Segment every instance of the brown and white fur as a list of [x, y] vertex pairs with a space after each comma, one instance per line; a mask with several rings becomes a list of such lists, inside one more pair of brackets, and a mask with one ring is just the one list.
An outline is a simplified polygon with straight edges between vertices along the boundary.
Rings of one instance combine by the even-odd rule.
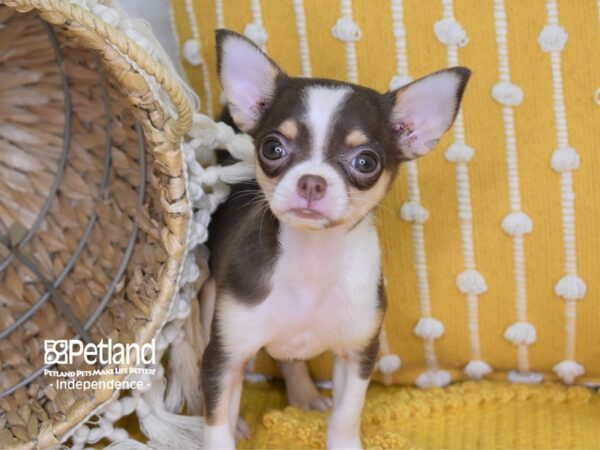
[[256, 182], [234, 186], [230, 198], [216, 213], [210, 229], [211, 275], [203, 296], [204, 325], [210, 328], [210, 338], [202, 359], [201, 384], [205, 405], [205, 448], [233, 448], [245, 363], [262, 348], [281, 362], [290, 401], [302, 407], [327, 408], [330, 402], [319, 395], [303, 361], [328, 350], [334, 352], [333, 387], [333, 409], [327, 428], [327, 448], [360, 448], [360, 415], [378, 349], [378, 337], [386, 306], [381, 287], [380, 252], [373, 211], [390, 186], [402, 161], [412, 160], [430, 151], [454, 120], [470, 71], [458, 67], [437, 72], [390, 93], [381, 94], [365, 87], [330, 80], [289, 77], [253, 43], [236, 33], [219, 29], [217, 39], [219, 76], [234, 124], [252, 136], [256, 145]]

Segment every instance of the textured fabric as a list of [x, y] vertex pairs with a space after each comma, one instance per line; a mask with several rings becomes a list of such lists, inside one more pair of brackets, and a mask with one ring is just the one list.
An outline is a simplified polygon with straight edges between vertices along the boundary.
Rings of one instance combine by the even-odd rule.
[[[362, 437], [365, 448], [399, 449], [418, 448], [449, 448], [453, 449], [472, 448], [505, 449], [532, 448], [585, 449], [600, 448], [600, 395], [582, 387], [565, 387], [557, 383], [546, 383], [535, 386], [513, 385], [503, 382], [485, 382], [464, 382], [442, 389], [423, 390], [412, 388], [384, 387], [375, 383], [369, 390], [363, 416]], [[271, 385], [247, 385], [244, 390], [241, 413], [252, 429], [251, 439], [239, 443], [238, 448], [323, 448], [325, 442], [326, 414], [319, 412], [304, 412], [292, 407], [287, 407], [283, 387], [275, 388]]]
[[[600, 383], [600, 234], [598, 230], [600, 187], [600, 108], [597, 90], [600, 86], [600, 23], [598, 2], [590, 0], [531, 0], [391, 0], [294, 0], [172, 0], [180, 50], [188, 78], [203, 100], [203, 110], [213, 114], [220, 109], [216, 74], [213, 29], [222, 26], [245, 33], [261, 45], [288, 73], [353, 80], [382, 91], [446, 66], [462, 64], [474, 71], [455, 129], [442, 140], [432, 155], [404, 167], [378, 214], [382, 240], [386, 290], [389, 301], [382, 350], [379, 379], [423, 386], [442, 386], [456, 379], [490, 377], [535, 383], [543, 379]], [[329, 378], [329, 358], [323, 357], [312, 365], [318, 378]], [[275, 367], [265, 358], [259, 358], [255, 369], [273, 374]]]

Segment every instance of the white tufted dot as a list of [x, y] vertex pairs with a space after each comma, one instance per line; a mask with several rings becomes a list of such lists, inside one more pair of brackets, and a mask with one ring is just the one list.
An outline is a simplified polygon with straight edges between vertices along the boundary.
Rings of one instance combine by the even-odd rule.
[[562, 277], [556, 284], [554, 288], [554, 291], [556, 295], [561, 297], [566, 300], [580, 300], [585, 296], [587, 288], [585, 281], [577, 275], [569, 274]]
[[199, 41], [195, 39], [188, 39], [184, 44], [182, 48], [182, 52], [185, 60], [192, 66], [200, 66], [202, 63], [201, 49], [201, 45]]
[[474, 269], [468, 269], [458, 274], [456, 280], [456, 284], [459, 290], [464, 294], [480, 295], [487, 291], [488, 288], [485, 280], [481, 273]]
[[355, 42], [361, 39], [362, 35], [362, 32], [358, 25], [349, 17], [340, 18], [332, 28], [332, 34], [338, 39], [347, 42]]
[[249, 38], [259, 46], [263, 46], [266, 42], [268, 38], [268, 34], [265, 28], [261, 25], [257, 23], [250, 23], [245, 26], [244, 32], [245, 36]]
[[480, 360], [473, 360], [468, 363], [464, 369], [464, 372], [469, 378], [478, 380], [482, 378], [486, 375], [492, 372], [492, 369], [489, 364], [484, 361]]
[[568, 35], [564, 29], [561, 25], [554, 24], [544, 26], [538, 38], [538, 42], [543, 52], [561, 51], [564, 47], [568, 39]]
[[115, 27], [118, 25], [120, 18], [119, 13], [114, 9], [104, 5], [98, 4], [92, 8], [92, 12], [97, 16], [101, 18], [103, 21], [112, 26]]
[[445, 45], [457, 45], [463, 48], [468, 42], [468, 37], [465, 30], [463, 28], [455, 19], [447, 18], [437, 21], [434, 25], [434, 32], [438, 40]]
[[599, 88], [595, 91], [594, 98], [595, 102], [599, 105], [600, 105], [600, 88]]
[[507, 340], [516, 345], [530, 345], [534, 343], [537, 339], [537, 335], [535, 327], [531, 324], [527, 322], [518, 322], [511, 325], [505, 330], [504, 337]]
[[525, 234], [531, 233], [533, 229], [533, 224], [531, 218], [525, 213], [521, 211], [515, 211], [508, 214], [503, 220], [501, 226], [505, 233], [511, 236], [521, 236]]
[[74, 432], [73, 436], [73, 440], [74, 444], [79, 445], [85, 444], [89, 435], [90, 431], [89, 427], [85, 425], [80, 425]]
[[402, 219], [408, 222], [424, 223], [429, 218], [429, 213], [427, 209], [415, 202], [408, 201], [403, 204], [400, 211], [400, 215]]
[[509, 106], [515, 106], [521, 104], [523, 100], [523, 93], [522, 89], [518, 86], [512, 83], [508, 82], [500, 82], [493, 86], [492, 91], [492, 96], [498, 103]]
[[401, 366], [401, 360], [399, 356], [395, 354], [386, 354], [381, 357], [378, 364], [379, 371], [384, 374], [389, 374], [393, 373], [398, 370]]
[[565, 383], [570, 384], [574, 383], [575, 378], [585, 373], [584, 367], [580, 364], [573, 360], [563, 360], [554, 366], [553, 370]]
[[578, 169], [580, 164], [580, 158], [578, 154], [575, 149], [568, 147], [556, 149], [553, 154], [551, 160], [551, 166], [555, 171], [560, 172], [564, 172]]
[[412, 81], [411, 77], [407, 75], [402, 76], [400, 75], [396, 75], [390, 80], [389, 85], [389, 90], [393, 90], [392, 91], [404, 86]]
[[444, 326], [441, 321], [433, 318], [421, 318], [416, 325], [413, 331], [419, 337], [427, 340], [436, 339], [442, 336], [445, 330]]
[[543, 380], [543, 376], [541, 373], [533, 372], [522, 373], [522, 372], [512, 370], [508, 372], [507, 378], [510, 382], [514, 383], [535, 384], [539, 384]]
[[443, 387], [447, 385], [452, 381], [451, 376], [448, 371], [442, 370], [428, 370], [420, 375], [415, 381], [416, 385], [421, 388], [438, 387]]
[[471, 160], [473, 156], [474, 152], [473, 148], [464, 144], [456, 143], [450, 145], [445, 154], [446, 159], [451, 162], [457, 163], [458, 162], [467, 162]]

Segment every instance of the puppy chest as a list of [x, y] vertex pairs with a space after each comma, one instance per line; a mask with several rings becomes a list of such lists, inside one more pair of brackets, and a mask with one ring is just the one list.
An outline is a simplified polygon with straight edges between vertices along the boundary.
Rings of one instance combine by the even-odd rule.
[[266, 348], [269, 353], [276, 358], [289, 358], [306, 359], [328, 350], [340, 352], [362, 348], [370, 340], [378, 324], [379, 314], [376, 295], [376, 284], [371, 287], [350, 282], [340, 276], [336, 277], [323, 277], [323, 283], [314, 284], [315, 276], [310, 277], [298, 284], [277, 286], [264, 306], [267, 318], [265, 326], [272, 327]]

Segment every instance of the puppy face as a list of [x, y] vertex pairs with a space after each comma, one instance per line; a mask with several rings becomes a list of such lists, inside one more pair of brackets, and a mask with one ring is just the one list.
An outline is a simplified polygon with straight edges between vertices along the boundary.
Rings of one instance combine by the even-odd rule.
[[239, 128], [253, 136], [256, 146], [256, 176], [273, 212], [280, 221], [300, 228], [317, 229], [342, 225], [353, 226], [380, 202], [395, 176], [400, 163], [423, 155], [433, 148], [441, 136], [452, 124], [470, 73], [466, 68], [456, 68], [437, 72], [392, 92], [382, 94], [367, 88], [337, 81], [289, 77], [255, 45], [244, 37], [229, 31], [217, 30], [217, 47], [220, 79], [232, 117]]

